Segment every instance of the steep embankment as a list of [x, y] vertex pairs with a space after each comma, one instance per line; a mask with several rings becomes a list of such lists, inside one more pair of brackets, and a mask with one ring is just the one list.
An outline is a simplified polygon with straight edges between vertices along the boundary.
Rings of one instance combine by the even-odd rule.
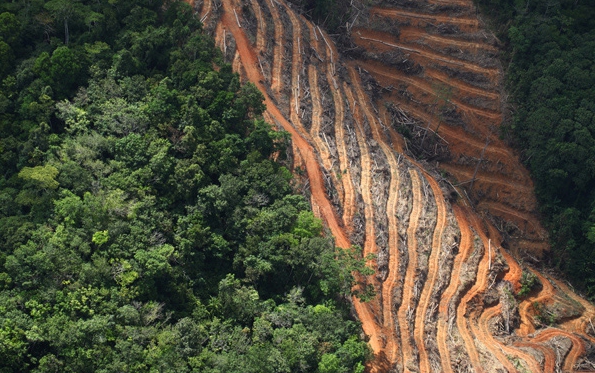
[[[206, 0], [195, 4], [208, 29], [243, 80], [251, 81], [264, 93], [267, 110], [265, 118], [292, 134], [295, 174], [305, 171], [302, 185], [308, 185], [313, 209], [326, 223], [339, 246], [362, 245], [365, 254], [374, 254], [375, 275], [359, 280], [376, 288], [376, 296], [365, 304], [354, 298], [354, 306], [375, 357], [368, 367], [370, 372], [549, 371], [560, 368], [570, 371], [586, 365], [585, 355], [594, 348], [590, 321], [595, 309], [552, 279], [539, 275], [542, 285], [520, 300], [513, 295], [520, 289], [523, 270], [514, 256], [526, 249], [534, 257], [547, 248], [544, 232], [534, 214], [535, 205], [531, 181], [512, 152], [498, 139], [497, 130], [502, 120], [500, 69], [496, 59], [497, 41], [483, 30], [471, 2], [463, 0], [422, 3], [402, 1], [400, 6], [363, 8], [347, 27], [352, 45], [342, 54], [329, 35], [297, 13], [289, 2], [266, 0]], [[545, 313], [561, 312], [553, 327], [541, 330]], [[413, 154], [432, 161], [432, 166], [413, 160]], [[507, 244], [512, 253], [501, 248]]]

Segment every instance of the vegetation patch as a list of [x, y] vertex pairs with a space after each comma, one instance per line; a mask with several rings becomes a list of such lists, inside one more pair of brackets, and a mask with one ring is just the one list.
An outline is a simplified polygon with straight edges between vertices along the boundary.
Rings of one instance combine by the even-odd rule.
[[480, 0], [479, 4], [491, 20], [501, 40], [505, 42], [507, 53], [503, 60], [508, 62], [507, 76], [514, 112], [512, 121], [505, 127], [505, 135], [519, 150], [525, 163], [531, 171], [546, 224], [549, 229], [553, 251], [551, 262], [559, 268], [581, 289], [591, 297], [595, 296], [595, 193], [595, 161], [593, 157], [595, 153], [595, 78], [592, 67], [595, 62], [595, 9], [587, 3], [567, 0], [553, 2], [545, 1], [532, 1]]
[[[253, 84], [241, 85], [185, 2], [142, 1], [55, 1], [4, 2], [0, 6], [0, 101], [0, 316], [1, 372], [282, 372], [362, 372], [370, 350], [360, 338], [361, 326], [351, 318], [350, 305], [355, 273], [370, 274], [359, 249], [338, 250], [322, 233], [322, 222], [315, 218], [306, 199], [293, 193], [286, 157], [290, 135], [273, 129], [262, 120], [263, 97]], [[373, 297], [373, 288], [363, 287], [359, 295], [365, 299]]]

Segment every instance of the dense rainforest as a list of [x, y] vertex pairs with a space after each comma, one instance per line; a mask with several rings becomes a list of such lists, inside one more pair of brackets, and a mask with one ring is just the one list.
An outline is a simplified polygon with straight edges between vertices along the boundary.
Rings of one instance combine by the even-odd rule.
[[552, 247], [552, 263], [562, 270], [575, 285], [593, 299], [595, 294], [595, 8], [591, 2], [583, 0], [479, 0], [480, 9], [491, 17], [491, 21], [500, 38], [507, 45], [504, 59], [511, 106], [513, 113], [511, 121], [505, 128], [505, 135], [521, 151], [523, 160], [532, 173], [545, 224], [549, 228]]
[[262, 118], [262, 95], [252, 84], [241, 85], [185, 2], [146, 0], [74, 1], [70, 0], [0, 1], [0, 372], [361, 372], [370, 352], [360, 337], [362, 327], [349, 316], [354, 271], [369, 272], [359, 251], [335, 249], [332, 239], [324, 236], [322, 223], [311, 213], [307, 199], [299, 194], [288, 168], [288, 133], [273, 130]]

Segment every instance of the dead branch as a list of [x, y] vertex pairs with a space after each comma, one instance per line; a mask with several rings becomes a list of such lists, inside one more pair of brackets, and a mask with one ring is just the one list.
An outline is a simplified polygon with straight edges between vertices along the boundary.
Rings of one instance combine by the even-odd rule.
[[236, 21], [238, 25], [239, 28], [242, 28], [241, 24], [240, 24], [238, 16], [236, 11], [235, 8], [233, 10], [235, 15]]

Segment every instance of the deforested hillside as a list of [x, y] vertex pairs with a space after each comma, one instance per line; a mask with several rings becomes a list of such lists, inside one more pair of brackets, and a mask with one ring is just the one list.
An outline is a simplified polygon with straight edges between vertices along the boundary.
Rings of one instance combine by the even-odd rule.
[[338, 246], [361, 245], [365, 254], [374, 254], [375, 275], [362, 279], [361, 293], [373, 287], [376, 293], [369, 302], [352, 301], [375, 357], [368, 367], [370, 372], [543, 372], [592, 370], [595, 350], [595, 329], [591, 321], [595, 308], [550, 274], [540, 273], [528, 266], [528, 258], [536, 261], [547, 248], [547, 237], [536, 216], [532, 182], [512, 151], [497, 136], [505, 113], [501, 68], [497, 60], [498, 40], [483, 28], [471, 0], [419, 2], [401, 1], [372, 2], [369, 6], [354, 3], [353, 17], [335, 40], [320, 27], [307, 20], [290, 2], [270, 0], [202, 0], [192, 4], [227, 59], [243, 80], [252, 82], [265, 95], [266, 120], [291, 133], [293, 168], [315, 213], [325, 221]]
[[[433, 163], [438, 162], [436, 168], [467, 192], [467, 196], [480, 212], [486, 212], [491, 220], [505, 236], [505, 241], [515, 254], [528, 254], [539, 257], [546, 248], [546, 234], [535, 215], [536, 205], [532, 183], [528, 173], [520, 164], [517, 158], [499, 138], [499, 128], [503, 119], [502, 72], [497, 58], [498, 41], [481, 26], [471, 2], [383, 2], [365, 11], [369, 14], [358, 17], [351, 30], [351, 39], [356, 46], [357, 62], [381, 92], [374, 102], [381, 111], [386, 123], [404, 135], [412, 153]], [[383, 27], [392, 23], [393, 29]]]

